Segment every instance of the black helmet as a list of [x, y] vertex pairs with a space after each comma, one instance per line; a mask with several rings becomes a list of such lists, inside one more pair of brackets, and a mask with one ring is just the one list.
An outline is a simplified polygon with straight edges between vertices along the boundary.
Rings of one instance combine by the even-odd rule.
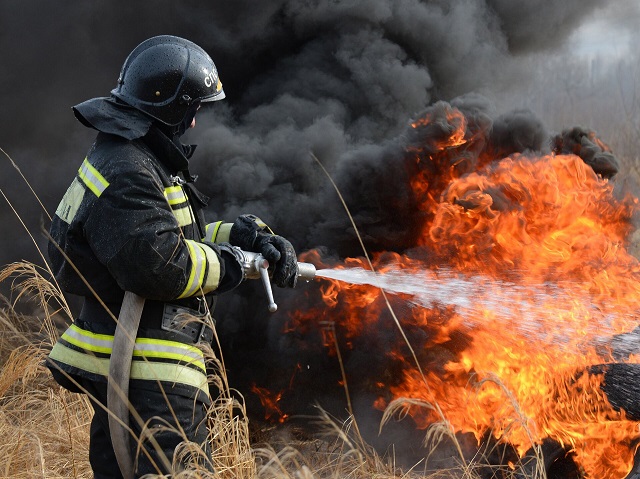
[[165, 124], [171, 126], [180, 124], [189, 111], [193, 111], [195, 103], [214, 101], [224, 99], [225, 95], [214, 63], [208, 54], [200, 47], [191, 41], [171, 35], [162, 35], [145, 40], [130, 53], [122, 67], [117, 86], [111, 93], [119, 99]]

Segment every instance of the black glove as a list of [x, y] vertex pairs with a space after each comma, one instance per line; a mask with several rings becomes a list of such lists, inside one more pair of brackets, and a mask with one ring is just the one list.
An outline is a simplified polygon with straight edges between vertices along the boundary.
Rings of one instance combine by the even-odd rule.
[[235, 249], [228, 243], [215, 244], [207, 243], [207, 245], [213, 248], [218, 254], [220, 261], [220, 271], [221, 277], [216, 292], [223, 293], [231, 290], [237, 287], [244, 279], [243, 257], [241, 253]]
[[291, 243], [283, 237], [277, 235], [259, 234], [257, 239], [257, 243], [261, 253], [269, 263], [274, 265], [272, 278], [275, 284], [280, 287], [290, 287], [292, 288], [296, 286], [298, 273], [297, 258], [295, 251]]
[[261, 253], [264, 258], [269, 262], [273, 272], [272, 278], [275, 284], [280, 287], [295, 287], [297, 280], [297, 257], [294, 249], [290, 242], [283, 237], [273, 234], [261, 220], [253, 215], [242, 215], [236, 219], [230, 231], [229, 243], [235, 245], [246, 251]]

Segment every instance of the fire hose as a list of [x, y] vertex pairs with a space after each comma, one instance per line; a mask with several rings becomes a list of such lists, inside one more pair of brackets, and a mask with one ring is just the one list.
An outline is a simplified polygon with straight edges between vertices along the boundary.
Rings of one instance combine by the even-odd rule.
[[[129, 423], [130, 404], [128, 398], [130, 371], [135, 342], [145, 299], [127, 290], [124, 297], [114, 337], [109, 369], [107, 392], [107, 407], [110, 412], [109, 417], [109, 427], [112, 444], [121, 473], [125, 479], [134, 479], [134, 464], [131, 452], [130, 442], [131, 438]], [[242, 264], [244, 272], [244, 279], [261, 279], [268, 299], [268, 310], [274, 313], [277, 309], [277, 305], [274, 300], [268, 269], [270, 264], [261, 254], [244, 251], [238, 248], [234, 247], [242, 256]], [[309, 263], [297, 262], [297, 280], [310, 281], [316, 276], [316, 269], [314, 265]], [[164, 465], [168, 470], [170, 465], [165, 457]], [[152, 436], [150, 440], [154, 444]]]

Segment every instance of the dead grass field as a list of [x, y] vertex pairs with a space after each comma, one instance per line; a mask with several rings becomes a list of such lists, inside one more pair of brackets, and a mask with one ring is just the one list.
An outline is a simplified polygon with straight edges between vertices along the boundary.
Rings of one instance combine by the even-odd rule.
[[[89, 430], [92, 408], [86, 396], [70, 393], [56, 384], [43, 364], [44, 359], [69, 316], [63, 299], [53, 284], [46, 280], [39, 268], [27, 263], [8, 265], [0, 275], [0, 281], [12, 281], [17, 300], [34, 302], [40, 314], [20, 315], [4, 297], [0, 307], [0, 446], [4, 452], [0, 461], [0, 478], [91, 478], [92, 474], [88, 460]], [[174, 478], [304, 479], [319, 478], [385, 479], [398, 478], [428, 478], [435, 479], [480, 477], [474, 471], [483, 463], [482, 458], [453, 469], [442, 470], [428, 475], [418, 472], [420, 465], [413, 471], [396, 468], [393, 454], [383, 458], [362, 440], [353, 418], [340, 424], [322, 410], [318, 412], [316, 433], [299, 435], [285, 427], [251, 428], [243, 404], [232, 394], [223, 371], [211, 379], [224, 392], [212, 407], [210, 414], [210, 437], [216, 474], [212, 475], [195, 465], [191, 470], [174, 474]], [[435, 445], [445, 438], [454, 438], [447, 430], [446, 421], [433, 427], [429, 433], [431, 441]], [[394, 410], [389, 410], [387, 420]]]

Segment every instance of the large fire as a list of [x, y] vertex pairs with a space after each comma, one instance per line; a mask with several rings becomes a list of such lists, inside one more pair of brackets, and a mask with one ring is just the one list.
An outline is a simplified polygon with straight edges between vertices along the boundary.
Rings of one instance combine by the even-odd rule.
[[[586, 478], [623, 478], [632, 465], [640, 425], [612, 405], [602, 386], [605, 375], [595, 366], [614, 362], [609, 341], [617, 334], [634, 330], [640, 297], [640, 264], [626, 249], [638, 203], [634, 198], [615, 199], [612, 182], [601, 177], [577, 155], [517, 153], [495, 158], [478, 144], [484, 140], [480, 130], [472, 128], [461, 111], [447, 106], [438, 119], [440, 134], [427, 144], [410, 146], [406, 166], [411, 173], [411, 188], [419, 206], [415, 220], [421, 222], [415, 248], [401, 253], [374, 254], [373, 268], [381, 274], [391, 270], [424, 279], [425, 286], [439, 280], [450, 287], [451, 295], [466, 294], [472, 302], [466, 306], [441, 298], [418, 302], [411, 294], [393, 295], [391, 302], [403, 332], [374, 355], [383, 355], [402, 372], [396, 379], [379, 378], [379, 397], [374, 406], [382, 409], [398, 398], [419, 399], [437, 407], [406, 406], [415, 423], [424, 428], [445, 418], [455, 432], [474, 434], [479, 441], [488, 434], [515, 447], [522, 456], [534, 444], [550, 437], [570, 450]], [[366, 331], [396, 329], [385, 298], [378, 287], [328, 280], [322, 285], [323, 308], [295, 311], [292, 320], [298, 328], [311, 326], [321, 320], [333, 322], [346, 347]], [[339, 265], [327, 265], [316, 251], [302, 259], [333, 268], [371, 268], [365, 259], [353, 258]], [[435, 119], [425, 116], [411, 125], [417, 130], [430, 128]], [[621, 360], [636, 364], [639, 358], [629, 353]], [[328, 352], [335, 353], [335, 342], [327, 340]], [[481, 286], [464, 291], [471, 284]]]

